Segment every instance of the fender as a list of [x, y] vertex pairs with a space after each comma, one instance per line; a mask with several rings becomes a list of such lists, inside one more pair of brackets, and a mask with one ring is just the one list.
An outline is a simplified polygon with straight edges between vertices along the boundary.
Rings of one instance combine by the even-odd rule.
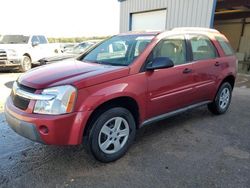
[[[135, 100], [139, 108], [140, 118], [140, 122], [144, 120], [146, 115], [146, 96], [147, 86], [145, 77], [141, 74], [136, 74], [138, 75], [132, 75], [127, 77], [104, 83], [90, 87], [78, 90], [78, 96], [75, 108], [75, 111], [93, 111], [98, 107], [104, 103], [113, 99], [121, 97], [129, 97]], [[134, 80], [138, 80], [135, 84]]]

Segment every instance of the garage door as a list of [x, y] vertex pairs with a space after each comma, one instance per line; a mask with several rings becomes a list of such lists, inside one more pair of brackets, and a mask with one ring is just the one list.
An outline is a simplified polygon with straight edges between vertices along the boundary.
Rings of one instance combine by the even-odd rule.
[[132, 31], [151, 30], [165, 30], [166, 26], [166, 9], [164, 10], [152, 11], [148, 12], [138, 13], [134, 13], [133, 12], [131, 22], [132, 20], [131, 29]]

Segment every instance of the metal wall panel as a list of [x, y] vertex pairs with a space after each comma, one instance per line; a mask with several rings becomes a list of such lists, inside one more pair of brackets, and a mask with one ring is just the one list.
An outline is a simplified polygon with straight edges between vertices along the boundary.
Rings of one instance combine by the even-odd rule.
[[213, 22], [213, 18], [214, 10], [213, 10], [216, 0], [125, 0], [120, 3], [120, 32], [126, 32], [130, 30], [131, 15], [132, 13], [149, 11], [166, 8], [167, 9], [166, 30], [176, 27], [192, 27], [196, 26], [201, 27], [210, 27]]

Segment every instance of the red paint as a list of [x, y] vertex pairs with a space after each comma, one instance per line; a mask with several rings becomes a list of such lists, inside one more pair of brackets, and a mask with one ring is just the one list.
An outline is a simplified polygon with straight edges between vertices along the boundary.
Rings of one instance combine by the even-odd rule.
[[[217, 90], [223, 79], [230, 75], [236, 77], [236, 56], [225, 56], [224, 52], [212, 34], [202, 32], [209, 37], [217, 49], [219, 57], [215, 59], [203, 60], [200, 62], [190, 62], [186, 64], [166, 69], [161, 69], [149, 72], [139, 72], [149, 54], [158, 42], [169, 34], [167, 31], [156, 36], [139, 57], [132, 64], [127, 67], [121, 67], [102, 65], [77, 61], [61, 63], [57, 63], [41, 68], [35, 69], [23, 75], [19, 80], [20, 83], [29, 87], [37, 89], [38, 94], [42, 89], [54, 86], [69, 84], [74, 85], [78, 90], [76, 103], [73, 113], [62, 115], [41, 115], [32, 113], [35, 102], [31, 101], [27, 110], [23, 111], [15, 107], [9, 97], [6, 105], [6, 109], [12, 115], [19, 119], [35, 124], [38, 131], [40, 126], [46, 126], [48, 129], [48, 134], [43, 134], [41, 130], [39, 133], [42, 139], [46, 144], [65, 145], [72, 145], [81, 144], [84, 130], [89, 117], [98, 106], [112, 99], [119, 97], [130, 97], [136, 101], [139, 107], [140, 123], [148, 119], [164, 113], [202, 101], [207, 100], [213, 100]], [[185, 68], [193, 69], [191, 74], [182, 74]], [[220, 62], [220, 66], [214, 66], [215, 62]]]

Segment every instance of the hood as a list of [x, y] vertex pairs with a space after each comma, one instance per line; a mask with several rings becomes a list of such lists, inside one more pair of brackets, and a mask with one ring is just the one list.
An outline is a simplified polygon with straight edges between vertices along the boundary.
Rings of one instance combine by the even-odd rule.
[[27, 47], [27, 44], [0, 44], [0, 50], [1, 50], [14, 49], [12, 50], [19, 49], [25, 47]]
[[102, 65], [94, 63], [83, 62], [75, 60], [65, 61], [47, 65], [33, 69], [25, 73], [19, 77], [18, 82], [23, 85], [33, 88], [38, 89], [42, 89], [55, 86], [69, 84], [73, 85], [79, 89], [85, 87], [98, 84], [116, 79], [127, 76], [129, 73], [129, 67], [119, 66]]

